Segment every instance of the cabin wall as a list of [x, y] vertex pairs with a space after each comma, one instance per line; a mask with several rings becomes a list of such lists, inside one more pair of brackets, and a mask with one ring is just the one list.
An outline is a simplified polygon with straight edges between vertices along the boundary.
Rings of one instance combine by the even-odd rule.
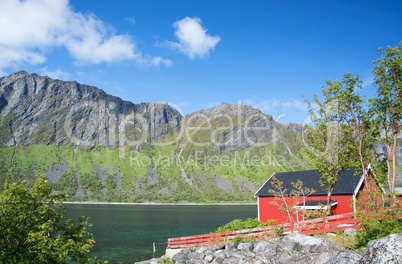
[[[361, 206], [367, 204], [369, 201], [365, 184], [363, 183], [357, 191], [356, 199], [353, 199], [353, 194], [333, 195], [331, 200], [337, 200], [338, 204], [334, 207], [332, 207], [332, 214], [338, 215], [353, 212], [355, 211], [354, 202], [356, 201], [356, 209], [359, 210], [359, 205]], [[275, 199], [275, 197], [258, 197], [259, 221], [266, 222], [270, 219], [274, 219], [279, 221], [280, 223], [285, 222], [289, 222], [288, 216], [286, 212], [279, 212], [279, 205], [283, 204], [282, 199]], [[306, 201], [313, 200], [323, 200], [326, 205], [327, 196], [323, 195], [315, 196], [314, 195], [306, 197]], [[380, 191], [380, 187], [372, 182], [371, 182], [370, 187], [370, 191]], [[383, 201], [381, 195], [376, 198], [376, 202], [382, 207]], [[292, 198], [288, 198], [287, 201], [290, 205], [294, 202]], [[402, 202], [402, 194], [397, 196], [398, 200]], [[303, 202], [303, 198], [300, 198], [298, 202], [299, 204]], [[279, 204], [278, 205], [274, 205], [271, 203], [275, 201]], [[296, 222], [296, 215], [292, 215], [292, 216]], [[371, 180], [372, 176], [370, 174], [369, 179]]]
[[[361, 209], [366, 210], [370, 208], [364, 208], [366, 204], [370, 204], [370, 200], [369, 198], [367, 189], [364, 183], [363, 183], [356, 197], [357, 203], [356, 201], [357, 210]], [[379, 207], [383, 206], [384, 200], [383, 202], [383, 197], [382, 192], [377, 184], [376, 184], [372, 181], [372, 177], [371, 174], [369, 178], [370, 180], [370, 192], [377, 192], [379, 196], [375, 197], [375, 202]]]
[[[288, 216], [286, 212], [280, 212], [279, 207], [281, 205], [284, 203], [282, 199], [280, 199], [273, 197], [259, 197], [258, 207], [259, 213], [259, 221], [266, 222], [271, 219], [279, 220], [278, 223], [289, 222]], [[331, 200], [337, 200], [339, 204], [332, 208], [335, 215], [346, 213], [353, 212], [353, 195], [333, 195]], [[306, 201], [313, 200], [323, 200], [324, 205], [326, 202], [327, 196], [321, 195], [323, 196], [310, 196], [306, 197]], [[291, 198], [287, 198], [287, 203], [290, 205], [294, 205], [294, 200]], [[290, 216], [297, 222], [297, 217], [294, 213]], [[298, 199], [298, 204], [303, 203], [303, 199], [302, 197]], [[279, 205], [273, 205], [272, 202], [276, 201]]]
[[353, 195], [332, 195], [331, 199], [334, 200], [336, 200], [338, 203], [335, 207], [333, 211], [335, 215], [337, 215], [354, 212], [353, 201]]
[[279, 206], [275, 205], [272, 204], [273, 201], [278, 202], [279, 205], [283, 204], [283, 202], [279, 200], [275, 200], [275, 197], [259, 197], [259, 209], [258, 207], [259, 213], [259, 221], [264, 222], [266, 222], [271, 219], [274, 219], [279, 221], [279, 223], [286, 222], [287, 218], [287, 214], [284, 212], [280, 212], [279, 210]]

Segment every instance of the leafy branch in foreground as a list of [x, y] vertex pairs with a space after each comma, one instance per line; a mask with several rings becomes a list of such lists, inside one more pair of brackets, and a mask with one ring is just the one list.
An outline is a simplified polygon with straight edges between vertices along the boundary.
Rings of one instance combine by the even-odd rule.
[[316, 192], [316, 190], [312, 188], [308, 188], [303, 186], [303, 182], [298, 179], [296, 183], [292, 182], [291, 183], [294, 189], [291, 191], [291, 195], [293, 198], [295, 202], [295, 204], [299, 203], [300, 198], [302, 201], [302, 207], [297, 209], [296, 213], [300, 215], [304, 221], [305, 220], [317, 218], [326, 214], [326, 208], [322, 207], [320, 211], [316, 210], [306, 210], [306, 198]]
[[295, 213], [296, 211], [294, 203], [293, 204], [288, 201], [287, 198], [290, 195], [287, 195], [287, 191], [288, 190], [283, 187], [283, 182], [279, 181], [275, 176], [272, 176], [272, 181], [271, 183], [274, 188], [269, 190], [269, 194], [275, 196], [275, 200], [270, 203], [272, 204], [279, 207], [280, 212], [286, 212], [289, 222], [295, 222], [295, 219], [290, 215]]
[[0, 262], [15, 263], [65, 263], [69, 262], [88, 263], [96, 262], [96, 260], [88, 257], [87, 254], [94, 243], [92, 234], [87, 231], [91, 226], [85, 218], [80, 218], [78, 226], [75, 226], [72, 220], [63, 221], [63, 219], [66, 209], [61, 201], [66, 198], [66, 194], [59, 194], [51, 191], [47, 183], [46, 175], [39, 174], [38, 179], [34, 184], [31, 190], [27, 189], [23, 182], [19, 183], [5, 184], [4, 191], [0, 193]]

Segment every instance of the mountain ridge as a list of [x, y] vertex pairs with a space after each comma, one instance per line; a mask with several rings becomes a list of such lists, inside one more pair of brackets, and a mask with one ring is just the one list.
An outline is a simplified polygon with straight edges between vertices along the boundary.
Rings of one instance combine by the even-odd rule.
[[4, 161], [0, 169], [4, 176], [0, 177], [0, 181], [24, 179], [32, 182], [34, 172], [43, 171], [48, 175], [55, 189], [69, 193], [73, 200], [85, 200], [136, 201], [141, 200], [160, 201], [217, 201], [252, 200], [252, 196], [259, 184], [276, 171], [310, 168], [309, 162], [301, 150], [301, 125], [278, 123], [273, 117], [247, 105], [235, 105], [226, 103], [204, 110], [199, 110], [184, 116], [166, 103], [134, 103], [109, 95], [100, 89], [73, 81], [67, 82], [21, 71], [0, 78], [0, 158]]
[[[104, 91], [93, 86], [82, 85], [74, 81], [65, 82], [21, 71], [7, 76], [0, 79], [1, 94], [0, 97], [0, 109], [1, 117], [4, 121], [5, 116], [15, 113], [14, 123], [20, 121], [20, 129], [15, 129], [23, 132], [25, 127], [30, 127], [32, 121], [40, 127], [46, 119], [50, 119], [60, 117], [60, 120], [56, 120], [59, 124], [68, 122], [72, 122], [72, 127], [76, 128], [82, 126], [83, 120], [90, 122], [86, 129], [86, 134], [82, 135], [78, 140], [87, 141], [91, 137], [97, 137], [96, 130], [103, 135], [110, 134], [107, 125], [117, 125], [113, 119], [107, 116], [127, 115], [131, 113], [144, 113], [153, 108], [160, 108], [164, 115], [175, 116], [181, 120], [180, 114], [174, 109], [162, 104], [150, 103], [145, 103], [135, 104], [117, 97], [106, 94]], [[65, 134], [69, 131], [61, 131], [70, 129], [56, 124], [56, 130], [61, 130], [59, 134], [59, 140], [55, 137], [56, 143], [61, 143], [70, 138], [71, 140], [71, 135]], [[108, 146], [108, 140], [101, 140], [96, 142], [97, 143]], [[164, 126], [163, 116], [159, 116], [160, 120], [155, 121]], [[21, 109], [20, 105], [27, 105], [27, 108]], [[17, 135], [18, 140], [22, 136], [24, 135]], [[95, 120], [102, 123], [96, 124]], [[156, 133], [155, 137], [161, 136]], [[33, 143], [28, 140], [27, 144]], [[51, 111], [56, 109], [56, 113]], [[100, 107], [99, 111], [95, 110]]]

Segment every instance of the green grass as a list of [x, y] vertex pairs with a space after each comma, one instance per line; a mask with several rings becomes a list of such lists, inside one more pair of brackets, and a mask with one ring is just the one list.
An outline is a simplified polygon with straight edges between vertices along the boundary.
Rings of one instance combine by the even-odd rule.
[[[257, 188], [274, 172], [291, 170], [290, 166], [283, 161], [284, 157], [291, 165], [293, 169], [306, 169], [306, 157], [300, 149], [300, 143], [293, 132], [279, 131], [285, 134], [286, 141], [291, 150], [293, 155], [287, 154], [283, 143], [266, 146], [256, 146], [241, 150], [228, 150], [223, 151], [217, 146], [209, 143], [204, 146], [196, 146], [187, 141], [180, 141], [176, 140], [177, 135], [170, 133], [166, 135], [162, 139], [153, 141], [160, 144], [152, 145], [145, 143], [139, 146], [129, 146], [122, 149], [115, 147], [105, 147], [98, 145], [88, 148], [77, 147], [71, 144], [60, 146], [43, 143], [28, 146], [18, 145], [14, 151], [14, 147], [0, 147], [0, 184], [4, 183], [7, 178], [12, 181], [26, 179], [31, 182], [34, 180], [34, 170], [42, 171], [60, 164], [68, 164], [68, 169], [58, 183], [52, 183], [53, 189], [73, 195], [78, 185], [75, 175], [78, 169], [80, 176], [80, 183], [83, 190], [89, 189], [92, 193], [81, 198], [74, 197], [70, 199], [82, 199], [133, 201], [146, 201], [171, 202], [185, 201], [194, 202], [223, 202], [254, 201], [253, 193], [247, 190], [242, 190], [239, 186], [239, 181], [246, 180], [251, 183]], [[189, 131], [194, 142], [210, 142], [211, 132], [206, 130]], [[189, 187], [182, 178], [182, 174], [177, 159], [182, 145], [183, 147], [180, 157], [181, 164], [188, 179], [192, 177], [199, 190]], [[233, 189], [232, 193], [217, 189], [215, 181], [215, 175], [230, 183]], [[95, 165], [100, 167], [104, 171], [108, 169], [109, 173], [105, 183], [102, 183], [94, 169]], [[145, 194], [134, 194], [134, 183], [140, 178], [144, 184]], [[159, 180], [153, 184], [147, 184], [147, 174], [154, 170]], [[122, 175], [121, 186], [123, 193], [117, 195], [116, 171]], [[159, 193], [164, 188], [176, 191], [168, 194]], [[218, 122], [228, 122], [217, 118], [212, 120], [212, 127]], [[109, 190], [105, 197], [100, 191], [103, 187]], [[201, 126], [204, 120], [200, 119], [192, 126]], [[196, 174], [201, 174], [204, 179], [200, 180]], [[169, 144], [162, 144], [171, 141], [175, 143]], [[219, 131], [215, 138], [219, 138]], [[13, 163], [10, 162], [14, 154]], [[48, 136], [42, 138], [48, 139]]]

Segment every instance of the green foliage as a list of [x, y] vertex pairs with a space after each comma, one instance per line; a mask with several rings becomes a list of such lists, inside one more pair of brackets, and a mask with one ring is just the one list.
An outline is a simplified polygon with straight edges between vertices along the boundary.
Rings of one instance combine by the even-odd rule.
[[4, 144], [11, 140], [13, 136], [12, 132], [12, 128], [10, 126], [11, 120], [14, 118], [15, 114], [16, 113], [11, 113], [13, 114], [8, 114], [7, 116], [3, 117], [0, 123], [0, 144]]
[[402, 41], [397, 47], [387, 47], [386, 49], [380, 48], [379, 52], [382, 56], [374, 62], [374, 71], [373, 69], [374, 83], [377, 88], [377, 97], [372, 99], [371, 100], [371, 106], [375, 115], [375, 125], [377, 129], [377, 134], [380, 138], [381, 142], [385, 145], [387, 152], [385, 159], [387, 166], [387, 179], [391, 194], [394, 190], [396, 181], [397, 164], [396, 151], [398, 139], [397, 140], [398, 135], [402, 129]]
[[265, 223], [261, 222], [256, 219], [249, 218], [243, 221], [239, 219], [236, 219], [228, 223], [222, 227], [220, 227], [213, 233], [217, 233], [226, 232], [239, 230], [248, 229], [260, 227], [271, 226], [275, 224], [277, 220], [270, 220]]
[[307, 99], [306, 102], [309, 108], [309, 112], [312, 125], [305, 125], [306, 132], [304, 149], [313, 163], [313, 165], [318, 171], [320, 175], [320, 184], [327, 193], [327, 203], [328, 213], [330, 213], [330, 203], [333, 190], [336, 185], [341, 173], [350, 167], [355, 165], [351, 156], [353, 146], [351, 138], [354, 134], [349, 131], [350, 127], [345, 124], [344, 115], [345, 108], [344, 101], [346, 100], [343, 95], [349, 90], [354, 88], [356, 84], [359, 80], [347, 74], [343, 81], [327, 81], [327, 86], [322, 89], [324, 99], [320, 100], [316, 94], [314, 98], [315, 108]]
[[[274, 188], [275, 189], [270, 189], [269, 192], [271, 195], [275, 196], [275, 200], [270, 203], [276, 206], [279, 206], [279, 211], [287, 213], [287, 217], [289, 222], [295, 222], [295, 221], [291, 215], [291, 214], [295, 213], [295, 203], [289, 203], [288, 199], [289, 195], [287, 195], [287, 189], [284, 189], [283, 184], [284, 183], [280, 181], [274, 176], [273, 175], [272, 178], [271, 183]], [[282, 202], [283, 203], [278, 203], [278, 200]], [[295, 197], [296, 202], [298, 197]]]
[[402, 221], [401, 217], [402, 210], [402, 206], [398, 200], [394, 203], [389, 196], [384, 202], [382, 192], [379, 190], [372, 190], [369, 192], [365, 191], [361, 194], [361, 198], [358, 200], [357, 207], [358, 210], [357, 217], [362, 220], [361, 224], [362, 228], [357, 231], [357, 248], [365, 247], [370, 240], [381, 238], [394, 233], [402, 233]]
[[358, 241], [357, 248], [365, 247], [369, 241], [387, 236], [387, 235], [397, 233], [402, 233], [402, 220], [400, 217], [396, 217], [388, 215], [382, 219], [380, 218], [371, 218], [370, 222], [367, 218], [362, 224], [365, 228], [357, 230], [357, 237]]
[[[40, 144], [34, 144], [27, 146], [21, 144], [15, 147], [0, 146], [0, 190], [6, 181], [12, 182], [26, 180], [27, 185], [31, 186], [34, 181], [32, 171], [56, 170], [58, 164], [68, 165], [68, 170], [57, 180], [51, 179], [50, 185], [52, 189], [69, 194], [69, 200], [84, 201], [88, 200], [103, 201], [138, 202], [148, 201], [173, 203], [180, 202], [196, 202], [203, 203], [255, 201], [252, 192], [240, 184], [243, 179], [251, 183], [256, 187], [261, 185], [266, 179], [266, 175], [270, 175], [276, 171], [286, 171], [290, 169], [286, 163], [282, 161], [282, 154], [275, 151], [273, 146], [263, 147], [251, 147], [245, 150], [223, 152], [212, 157], [204, 150], [196, 156], [193, 151], [189, 151], [188, 156], [180, 155], [181, 164], [188, 178], [192, 177], [202, 192], [190, 187], [183, 181], [181, 171], [177, 163], [178, 151], [178, 145], [152, 146], [145, 144], [136, 152], [129, 148], [125, 148], [122, 154], [118, 148], [97, 146], [90, 148], [82, 148], [70, 144], [63, 146]], [[233, 192], [226, 192], [216, 187], [216, 175], [233, 186]], [[295, 154], [291, 157], [286, 158], [294, 169], [308, 169], [308, 165], [294, 158], [299, 154]], [[147, 182], [147, 175], [150, 171], [154, 171], [158, 179], [151, 184]], [[106, 179], [101, 179], [95, 170], [95, 166], [107, 175]], [[144, 193], [134, 193], [134, 186], [137, 182]], [[74, 196], [79, 185], [84, 193], [82, 197]], [[161, 194], [159, 190], [168, 188], [170, 192]], [[118, 171], [123, 177], [118, 181], [116, 176]], [[297, 153], [289, 143], [292, 152]], [[104, 195], [102, 189], [109, 190]]]
[[164, 259], [160, 262], [158, 263], [165, 264], [174, 264], [174, 262], [170, 259]]
[[[239, 219], [236, 219], [228, 223], [222, 227], [220, 227], [213, 233], [219, 233], [235, 231], [240, 230], [256, 228], [263, 227], [271, 227], [274, 231], [274, 236], [282, 236], [284, 235], [282, 226], [278, 224], [277, 220], [271, 219], [264, 223], [259, 221], [256, 219], [249, 218], [243, 221]], [[252, 241], [252, 238], [248, 238], [239, 236], [235, 236], [235, 237], [231, 242], [235, 243], [247, 241]]]
[[[317, 218], [322, 217], [327, 214], [326, 208], [323, 204], [321, 207], [321, 210], [306, 210], [305, 207], [306, 201], [306, 197], [315, 193], [317, 191], [311, 188], [303, 187], [303, 182], [298, 179], [296, 183], [291, 182], [293, 188], [288, 195], [288, 190], [283, 188], [283, 182], [279, 181], [274, 175], [271, 182], [274, 189], [270, 189], [269, 192], [271, 195], [275, 196], [275, 200], [270, 203], [279, 207], [279, 211], [287, 213], [287, 217], [289, 222], [296, 222], [292, 215], [299, 215], [305, 220]], [[277, 228], [278, 235], [281, 234], [281, 227]], [[300, 203], [304, 205], [300, 208], [295, 207]], [[280, 203], [277, 201], [281, 201]]]
[[237, 236], [232, 240], [230, 241], [234, 244], [241, 242], [252, 242], [253, 240], [253, 238], [249, 237], [245, 237]]
[[361, 96], [360, 97], [359, 92], [362, 88], [362, 82], [359, 75], [354, 76], [352, 73], [346, 73], [335, 91], [335, 98], [339, 104], [339, 108], [338, 112], [342, 123], [342, 129], [346, 136], [347, 146], [345, 155], [350, 159], [350, 166], [355, 168], [363, 174], [367, 188], [369, 183], [367, 167], [370, 165], [377, 167], [374, 152], [374, 146], [378, 135], [373, 124], [375, 123], [373, 119], [373, 109], [369, 108], [368, 101]]
[[350, 249], [356, 249], [358, 241], [356, 237], [352, 236], [348, 236], [344, 235], [344, 231], [343, 230], [339, 230], [335, 232], [336, 234], [337, 235], [333, 238], [337, 244], [343, 245], [349, 248]]
[[284, 229], [284, 227], [280, 225], [275, 225], [274, 235], [278, 237], [283, 237], [285, 235], [283, 231]]
[[292, 182], [291, 183], [294, 189], [291, 192], [291, 196], [294, 200], [295, 204], [298, 204], [301, 199], [303, 206], [301, 209], [297, 209], [294, 213], [298, 214], [305, 220], [317, 218], [321, 216], [320, 213], [326, 214], [325, 209], [321, 209], [320, 211], [316, 210], [306, 210], [305, 207], [306, 201], [306, 197], [310, 196], [316, 192], [317, 191], [312, 188], [308, 188], [303, 186], [303, 182], [298, 179], [296, 183]]
[[9, 263], [66, 263], [70, 261], [81, 263], [91, 263], [96, 261], [86, 256], [94, 242], [92, 235], [87, 230], [91, 226], [85, 218], [79, 218], [79, 224], [75, 226], [72, 220], [63, 221], [63, 216], [66, 210], [61, 201], [65, 199], [67, 195], [52, 192], [49, 186], [45, 175], [39, 173], [37, 181], [33, 185], [32, 189], [28, 190], [23, 183], [14, 183], [10, 184], [6, 183], [4, 190], [0, 195], [0, 262]]

